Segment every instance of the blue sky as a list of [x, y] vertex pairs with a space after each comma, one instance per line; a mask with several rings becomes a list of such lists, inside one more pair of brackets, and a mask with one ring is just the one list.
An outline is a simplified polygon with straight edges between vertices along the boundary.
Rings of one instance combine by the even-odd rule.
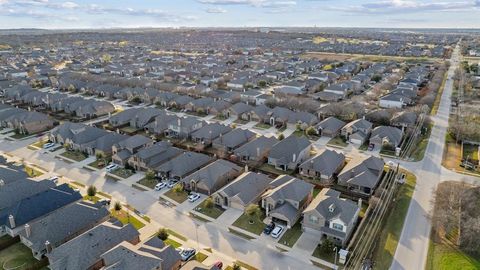
[[436, 1], [426, 0], [358, 0], [354, 1], [336, 0], [104, 0], [100, 1], [82, 0], [63, 1], [59, 0], [0, 0], [0, 28], [45, 28], [52, 29], [75, 28], [150, 27], [174, 27], [178, 26], [197, 27], [290, 26], [349, 27], [430, 27], [457, 28], [480, 28], [480, 0], [440, 0]]

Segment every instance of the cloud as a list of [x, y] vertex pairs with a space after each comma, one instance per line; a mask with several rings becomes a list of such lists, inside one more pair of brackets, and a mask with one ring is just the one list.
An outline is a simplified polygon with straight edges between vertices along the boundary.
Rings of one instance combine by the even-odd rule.
[[69, 9], [74, 9], [80, 7], [77, 3], [73, 2], [63, 2], [65, 3], [61, 3], [60, 5], [62, 8]]
[[208, 13], [215, 13], [213, 14], [225, 13], [228, 11], [220, 7], [212, 7], [214, 8], [209, 8], [205, 10]]
[[275, 8], [296, 5], [296, 1], [290, 0], [291, 1], [285, 0], [197, 0], [198, 2], [203, 4], [220, 5], [247, 5], [255, 7], [271, 8]]
[[473, 8], [478, 5], [479, 0], [474, 1], [438, 2], [440, 1], [426, 3], [412, 0], [384, 0], [357, 5], [341, 6], [333, 6], [327, 7], [328, 10], [337, 11], [341, 11], [351, 13], [376, 14], [392, 14], [407, 13], [430, 12], [438, 11], [442, 12], [447, 11], [452, 11], [467, 10]]

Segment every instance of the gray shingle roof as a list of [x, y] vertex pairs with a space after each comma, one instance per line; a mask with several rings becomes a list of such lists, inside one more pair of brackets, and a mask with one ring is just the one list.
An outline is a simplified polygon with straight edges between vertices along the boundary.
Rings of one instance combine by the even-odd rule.
[[236, 197], [245, 205], [251, 203], [255, 198], [259, 196], [267, 189], [270, 184], [272, 180], [266, 175], [260, 173], [246, 172], [238, 177], [232, 182], [223, 188], [218, 191], [224, 193], [231, 198]]
[[327, 176], [333, 175], [342, 165], [345, 160], [345, 156], [341, 153], [332, 150], [326, 149], [322, 149], [317, 155], [306, 161], [299, 166], [303, 170], [313, 170]]

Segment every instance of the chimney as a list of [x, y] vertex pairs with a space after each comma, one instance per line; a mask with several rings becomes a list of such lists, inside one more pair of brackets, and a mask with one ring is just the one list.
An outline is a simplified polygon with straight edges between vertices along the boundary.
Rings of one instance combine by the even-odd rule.
[[52, 247], [51, 243], [47, 240], [45, 243], [45, 245], [47, 253], [51, 253], [52, 249]]
[[256, 149], [257, 157], [260, 157], [260, 149], [258, 146]]
[[294, 153], [292, 157], [292, 162], [295, 162], [296, 158], [296, 154]]
[[31, 234], [31, 228], [29, 224], [25, 224], [25, 229], [26, 237], [29, 238], [30, 238]]
[[5, 181], [2, 179], [0, 179], [0, 187], [4, 186], [5, 185]]
[[358, 206], [361, 210], [362, 206], [362, 201], [361, 197], [358, 201]]
[[178, 118], [177, 121], [178, 126], [181, 126], [181, 118]]
[[244, 167], [245, 172], [248, 172], [249, 168], [248, 169], [248, 165], [245, 165], [245, 169]]
[[12, 229], [16, 227], [15, 220], [14, 216], [13, 215], [9, 215], [9, 220], [10, 226]]

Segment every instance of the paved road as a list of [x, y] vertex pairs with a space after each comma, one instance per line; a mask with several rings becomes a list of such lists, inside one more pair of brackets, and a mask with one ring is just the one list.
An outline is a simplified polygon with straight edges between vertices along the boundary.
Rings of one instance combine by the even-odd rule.
[[442, 181], [464, 181], [472, 183], [478, 182], [478, 178], [466, 176], [449, 171], [441, 165], [445, 142], [445, 136], [447, 131], [451, 105], [451, 97], [453, 89], [453, 79], [454, 71], [458, 66], [460, 56], [458, 46], [452, 55], [451, 64], [441, 101], [437, 115], [433, 117], [434, 125], [424, 158], [421, 162], [411, 163], [402, 162], [401, 165], [415, 173], [417, 177], [417, 185], [415, 189], [402, 232], [392, 265], [390, 269], [397, 270], [424, 269], [427, 257], [429, 241], [429, 237], [431, 230], [431, 223], [428, 216], [433, 206], [432, 201], [434, 191], [437, 185]]

